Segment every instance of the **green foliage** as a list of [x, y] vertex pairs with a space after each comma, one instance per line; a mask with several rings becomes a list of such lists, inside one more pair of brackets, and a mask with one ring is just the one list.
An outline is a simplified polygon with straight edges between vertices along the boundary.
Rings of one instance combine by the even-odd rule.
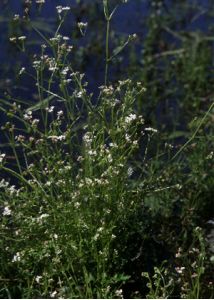
[[[81, 48], [74, 53], [73, 45], [68, 37], [61, 34], [70, 8], [58, 6], [58, 28], [50, 39], [51, 28], [44, 30], [25, 16], [20, 22], [37, 33], [42, 40], [41, 53], [33, 58], [33, 71], [30, 75], [37, 90], [36, 103], [27, 99], [15, 99], [7, 94], [0, 101], [0, 111], [8, 120], [0, 129], [1, 137], [5, 136], [6, 142], [0, 145], [0, 252], [0, 297], [5, 298], [198, 298], [213, 298], [213, 236], [207, 224], [212, 224], [214, 175], [213, 167], [213, 100], [207, 96], [212, 92], [213, 79], [208, 76], [207, 68], [211, 61], [210, 38], [198, 33], [177, 33], [170, 29], [171, 20], [167, 14], [157, 13], [157, 7], [162, 6], [162, 0], [153, 5], [155, 15], [151, 14], [148, 19], [149, 30], [145, 40], [143, 58], [137, 59], [133, 40], [138, 41], [135, 34], [120, 38], [111, 30], [111, 22], [122, 1], [107, 1], [103, 1], [102, 16], [106, 23], [105, 46], [94, 50], [96, 55], [100, 51], [105, 61], [104, 78], [97, 97], [88, 92], [88, 83], [81, 72], [76, 71], [76, 66], [84, 61], [85, 56], [90, 54], [90, 48]], [[129, 48], [130, 62], [127, 67], [131, 79], [112, 80], [110, 64], [117, 66]], [[164, 39], [163, 30], [180, 41], [179, 48], [172, 46], [164, 51], [154, 52], [159, 38]], [[161, 100], [169, 111], [169, 122], [160, 123], [154, 110]], [[24, 53], [31, 42], [19, 38], [21, 27], [11, 27], [15, 31], [15, 46]], [[171, 96], [175, 97], [180, 116], [176, 119], [167, 100]], [[77, 28], [85, 39], [87, 24], [79, 22]], [[18, 76], [28, 76], [28, 70], [21, 69]], [[90, 10], [92, 16], [96, 8], [100, 9], [99, 5]], [[181, 120], [184, 126], [178, 129]]]

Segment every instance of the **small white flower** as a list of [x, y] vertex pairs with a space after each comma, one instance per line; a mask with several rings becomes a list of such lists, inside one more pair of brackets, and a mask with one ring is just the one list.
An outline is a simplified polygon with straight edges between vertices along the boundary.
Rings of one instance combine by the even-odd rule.
[[127, 171], [128, 178], [129, 177], [131, 177], [134, 171], [132, 167], [129, 167]]
[[176, 267], [175, 269], [177, 273], [182, 274], [183, 274], [183, 273], [185, 269], [185, 267]]
[[88, 153], [90, 156], [96, 156], [97, 154], [96, 150], [89, 150]]
[[12, 213], [11, 209], [7, 206], [5, 208], [4, 206], [3, 216], [10, 216]]
[[111, 153], [109, 153], [107, 157], [108, 162], [111, 163], [113, 160]]
[[125, 123], [130, 123], [135, 120], [136, 120], [137, 117], [136, 114], [130, 114], [129, 116], [125, 117]]
[[87, 21], [86, 23], [80, 22], [78, 23], [77, 24], [79, 29], [82, 35], [84, 36], [86, 32], [86, 29], [88, 25]]
[[96, 233], [94, 237], [92, 238], [96, 241], [97, 241], [100, 235], [98, 234], [100, 233]]
[[58, 240], [56, 239], [58, 239], [58, 235], [56, 234], [53, 235], [54, 239]]
[[49, 71], [54, 72], [58, 69], [56, 65], [55, 66], [51, 66], [49, 67]]
[[52, 113], [53, 112], [55, 107], [53, 106], [49, 107], [47, 107], [46, 110], [47, 111], [50, 113]]
[[25, 68], [23, 67], [22, 67], [19, 72], [19, 75], [21, 75], [25, 72]]
[[83, 135], [83, 140], [85, 143], [85, 145], [89, 147], [91, 144], [93, 139], [92, 138], [92, 134], [90, 132], [86, 132], [84, 136]]
[[123, 299], [123, 293], [122, 289], [118, 289], [120, 290], [116, 290], [115, 295], [116, 293], [116, 296], [122, 299]]
[[40, 66], [41, 62], [42, 61], [36, 60], [34, 61], [33, 62], [33, 66], [34, 68], [38, 68]]
[[57, 291], [55, 291], [51, 293], [50, 296], [52, 298], [56, 297], [57, 293]]
[[17, 262], [21, 260], [21, 257], [19, 252], [17, 252], [14, 256], [12, 260], [12, 262]]
[[63, 36], [63, 40], [66, 41], [70, 40], [70, 38], [66, 36]]
[[15, 37], [11, 37], [9, 38], [10, 42], [16, 42], [17, 38]]
[[17, 21], [17, 20], [21, 19], [20, 18], [19, 14], [15, 14], [13, 20]]
[[29, 111], [23, 115], [24, 120], [28, 121], [32, 119], [32, 111]]
[[41, 278], [42, 280], [42, 276], [36, 276], [35, 280], [39, 285]]
[[22, 36], [18, 37], [18, 40], [24, 41], [26, 38], [26, 36]]
[[9, 184], [10, 183], [4, 180], [6, 179], [2, 179], [0, 182], [0, 188], [4, 188], [8, 187]]
[[0, 153], [0, 163], [2, 163], [6, 155], [7, 154], [2, 153], [1, 155]]
[[80, 203], [79, 202], [76, 202], [75, 201], [74, 206], [77, 210], [80, 206]]
[[157, 133], [157, 130], [153, 128], [149, 127], [144, 129], [146, 132], [150, 132]]
[[37, 218], [40, 219], [40, 220], [45, 218], [49, 217], [49, 214], [48, 214], [44, 213], [46, 214], [41, 214], [40, 217]]
[[63, 141], [64, 141], [66, 137], [64, 135], [58, 136], [52, 135], [54, 136], [48, 136], [48, 139], [51, 139], [52, 142]]
[[78, 27], [83, 28], [87, 27], [88, 23], [87, 22], [83, 23], [84, 22], [79, 22], [77, 23]]
[[81, 91], [77, 93], [76, 96], [77, 98], [81, 98], [83, 96], [83, 92]]
[[61, 71], [62, 75], [66, 76], [69, 71], [69, 69], [70, 68], [66, 67]]
[[39, 122], [39, 119], [34, 119], [32, 122], [33, 127], [34, 126], [37, 126]]
[[57, 13], [60, 14], [64, 11], [66, 11], [70, 10], [70, 7], [66, 6], [65, 7], [61, 6], [57, 6], [56, 9], [57, 9]]
[[118, 148], [118, 145], [115, 143], [109, 143], [109, 146], [113, 148]]
[[57, 116], [58, 118], [62, 116], [63, 116], [63, 111], [62, 110], [57, 112]]
[[99, 227], [97, 230], [97, 232], [101, 232], [105, 229], [103, 227]]
[[129, 134], [128, 136], [127, 132], [125, 135], [125, 139], [127, 142], [131, 142], [131, 138]]

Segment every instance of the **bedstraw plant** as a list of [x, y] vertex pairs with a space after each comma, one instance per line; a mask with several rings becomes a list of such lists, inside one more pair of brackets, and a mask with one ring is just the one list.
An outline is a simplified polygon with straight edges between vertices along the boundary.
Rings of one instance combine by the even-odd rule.
[[[42, 40], [39, 54], [33, 56], [32, 70], [23, 66], [18, 74], [34, 80], [37, 102], [6, 95], [0, 99], [0, 111], [7, 119], [0, 130], [1, 137], [6, 142], [1, 144], [0, 161], [0, 294], [1, 298], [165, 298], [173, 297], [190, 298], [212, 297], [213, 240], [210, 234], [207, 240], [203, 220], [209, 220], [212, 207], [213, 171], [211, 167], [213, 162], [212, 113], [214, 104], [188, 125], [187, 141], [182, 145], [168, 143], [174, 139], [165, 137], [144, 118], [140, 108], [147, 99], [148, 92], [141, 80], [124, 79], [111, 82], [110, 65], [137, 36], [132, 34], [113, 50], [110, 39], [111, 21], [121, 2], [114, 7], [111, 1], [102, 0], [103, 16], [106, 22], [105, 45], [103, 52], [104, 68], [103, 85], [99, 86], [97, 96], [91, 94], [85, 75], [75, 69], [73, 40], [61, 33], [67, 17], [70, 13], [70, 7], [57, 6], [58, 26], [52, 38], [38, 29], [29, 16], [25, 16], [25, 22]], [[84, 39], [91, 27], [85, 22], [78, 22], [77, 27]], [[18, 45], [21, 51], [26, 51], [25, 36], [10, 40]], [[45, 2], [38, 0], [37, 4], [42, 7]]]
[[[138, 188], [131, 184], [131, 177], [134, 170], [131, 166], [134, 156], [139, 151], [139, 142], [153, 135], [155, 130], [145, 127], [143, 117], [136, 112], [135, 103], [138, 95], [143, 93], [145, 89], [141, 83], [134, 83], [130, 80], [120, 81], [113, 86], [108, 84], [108, 65], [110, 61], [108, 48], [109, 24], [113, 13], [109, 14], [108, 1], [104, 1], [104, 11], [107, 22], [106, 45], [106, 67], [104, 83], [96, 101], [87, 91], [87, 83], [84, 79], [84, 75], [73, 69], [70, 54], [72, 47], [69, 38], [59, 33], [70, 7], [57, 7], [59, 18], [59, 25], [53, 38], [48, 38], [35, 28], [36, 32], [43, 38], [44, 42], [41, 47], [41, 55], [33, 60], [34, 77], [38, 95], [38, 102], [31, 106], [27, 102], [12, 99], [2, 100], [1, 111], [7, 115], [9, 121], [0, 129], [7, 139], [14, 162], [10, 162], [8, 155], [1, 154], [1, 170], [10, 180], [1, 179], [1, 293], [2, 297], [40, 297], [101, 298], [122, 297], [120, 287], [129, 277], [122, 273], [115, 274], [112, 266], [118, 258], [117, 250], [112, 246], [117, 236], [117, 226], [127, 218], [141, 203]], [[28, 70], [22, 69], [20, 75]]]

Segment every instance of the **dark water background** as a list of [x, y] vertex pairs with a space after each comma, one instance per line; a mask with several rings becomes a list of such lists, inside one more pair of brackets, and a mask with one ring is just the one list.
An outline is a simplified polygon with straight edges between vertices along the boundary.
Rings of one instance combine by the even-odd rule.
[[[105, 26], [101, 0], [95, 1], [91, 0], [77, 1], [66, 0], [62, 1], [54, 0], [47, 0], [40, 11], [34, 0], [30, 9], [30, 18], [34, 25], [45, 34], [52, 37], [57, 26], [57, 22], [56, 5], [71, 6], [71, 13], [62, 29], [61, 33], [72, 38], [79, 54], [75, 56], [75, 62], [76, 66], [86, 73], [86, 78], [89, 83], [88, 90], [96, 95], [98, 92], [98, 87], [104, 83], [104, 56]], [[111, 28], [117, 40], [120, 36], [125, 39], [132, 33], [137, 33], [138, 39], [135, 45], [136, 65], [140, 65], [143, 59], [144, 42], [147, 36], [149, 29], [148, 18], [155, 14], [156, 19], [160, 16], [172, 17], [173, 20], [172, 25], [175, 32], [198, 33], [209, 36], [213, 31], [213, 15], [208, 15], [214, 7], [214, 0], [181, 0], [177, 1], [173, 0], [158, 1], [142, 0], [131, 0], [125, 4], [121, 4], [117, 10], [112, 21]], [[24, 76], [20, 80], [17, 76], [18, 72], [22, 66], [30, 67], [32, 59], [32, 53], [40, 54], [40, 49], [39, 45], [42, 42], [38, 35], [27, 27], [22, 26], [18, 29], [11, 21], [15, 13], [23, 16], [26, 6], [22, 0], [2, 0], [0, 4], [0, 43], [1, 47], [0, 56], [0, 97], [4, 97], [6, 93], [20, 99], [29, 99], [33, 100], [36, 92], [34, 82], [28, 77]], [[129, 77], [128, 69], [129, 61], [128, 54], [131, 48], [127, 47], [123, 54], [121, 61], [110, 68], [111, 80]], [[19, 51], [9, 42], [9, 38], [15, 34], [27, 36], [26, 48], [30, 50], [25, 53]], [[88, 29], [85, 37], [81, 37], [78, 33], [76, 23], [79, 22], [88, 22]], [[165, 35], [166, 42], [173, 44], [179, 47], [179, 40], [166, 32]], [[110, 0], [110, 4], [113, 4], [120, 1]], [[4, 117], [1, 114], [1, 124]], [[157, 53], [161, 50], [157, 49]]]

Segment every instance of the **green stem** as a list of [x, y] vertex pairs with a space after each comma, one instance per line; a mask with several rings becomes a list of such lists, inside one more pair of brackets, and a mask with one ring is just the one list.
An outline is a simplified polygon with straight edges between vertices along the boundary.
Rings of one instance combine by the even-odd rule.
[[2, 166], [1, 169], [5, 170], [4, 171], [9, 173], [21, 181], [28, 186], [31, 187], [31, 184], [22, 176], [16, 172], [11, 169], [10, 169], [6, 167]]
[[107, 20], [106, 31], [106, 50], [105, 65], [105, 85], [107, 85], [108, 80], [108, 76], [109, 60], [109, 38], [110, 24], [110, 20], [109, 18], [105, 19]]
[[171, 161], [175, 159], [189, 144], [195, 137], [198, 132], [203, 124], [208, 115], [214, 106], [214, 101], [210, 106], [209, 108], [200, 122], [197, 128], [190, 139], [182, 146], [172, 158]]

